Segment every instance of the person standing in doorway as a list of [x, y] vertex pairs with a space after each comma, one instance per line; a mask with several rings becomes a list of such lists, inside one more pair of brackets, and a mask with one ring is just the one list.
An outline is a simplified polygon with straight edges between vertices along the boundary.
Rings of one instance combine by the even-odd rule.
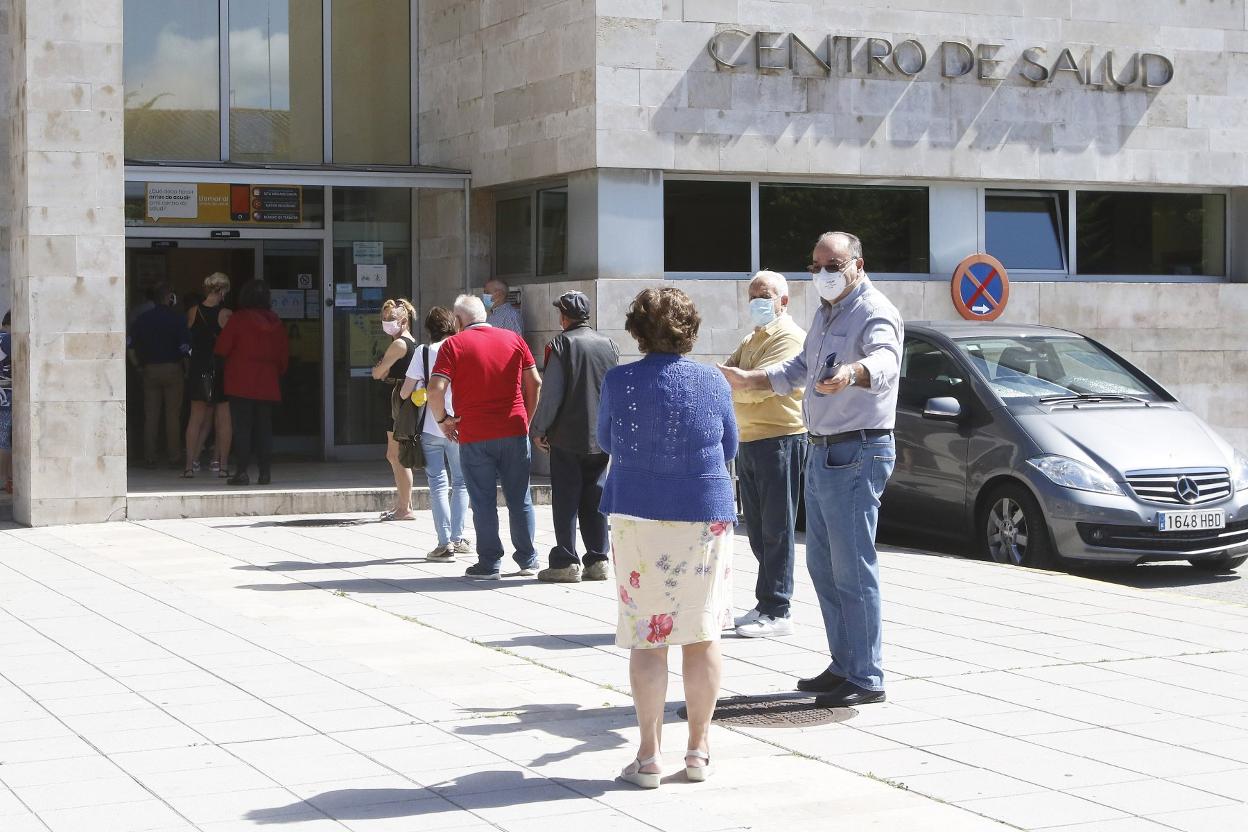
[[485, 284], [482, 298], [487, 314], [487, 322], [493, 327], [512, 331], [523, 338], [523, 322], [521, 309], [508, 300], [509, 288], [506, 283], [494, 277]]
[[[435, 420], [426, 413], [420, 439], [426, 462], [425, 472], [429, 487], [432, 513], [438, 544], [427, 556], [428, 561], [452, 562], [457, 555], [473, 553], [472, 544], [464, 535], [469, 499], [462, 468], [459, 443], [446, 438]], [[428, 311], [424, 324], [432, 343], [419, 349], [409, 367], [400, 394], [408, 398], [419, 389], [426, 388], [442, 344], [459, 331], [458, 323], [452, 311], [443, 307], [434, 307]], [[455, 414], [452, 398], [452, 390], [449, 385], [445, 391], [444, 406], [446, 413]]]
[[389, 385], [391, 429], [386, 432], [387, 444], [386, 458], [392, 469], [396, 484], [396, 500], [393, 509], [382, 513], [381, 521], [406, 521], [415, 519], [411, 511], [412, 471], [401, 464], [399, 443], [396, 439], [396, 429], [401, 410], [406, 400], [401, 394], [401, 388], [414, 354], [416, 342], [411, 332], [416, 310], [407, 299], [387, 299], [381, 307], [381, 328], [393, 340], [372, 370], [372, 377]]
[[[802, 389], [797, 388], [782, 396], [770, 390], [734, 390], [733, 401], [740, 434], [737, 470], [742, 509], [751, 549], [758, 563], [754, 608], [735, 621], [737, 634], [746, 637], [788, 636], [793, 630], [790, 612], [795, 554], [795, 527], [808, 442], [801, 412]], [[748, 285], [752, 330], [725, 364], [748, 371], [789, 360], [801, 352], [806, 334], [788, 313], [789, 295], [787, 280], [774, 271], [760, 271]]]
[[[598, 405], [604, 377], [619, 361], [619, 349], [611, 339], [595, 331], [589, 324], [589, 299], [583, 292], [565, 292], [553, 305], [559, 310], [562, 333], [547, 345], [542, 393], [532, 427], [535, 445], [550, 455], [552, 497], [556, 544], [549, 554], [548, 567], [537, 574], [540, 581], [556, 583], [608, 580], [609, 539], [607, 518], [601, 511], [602, 481], [609, 459], [596, 440]], [[583, 560], [577, 555], [576, 538], [578, 519], [585, 552]]]
[[157, 467], [159, 452], [158, 448], [163, 416], [166, 456], [169, 466], [175, 469], [182, 464], [181, 421], [186, 361], [191, 351], [190, 333], [186, 318], [175, 309], [178, 300], [166, 283], [154, 290], [155, 305], [136, 318], [132, 330], [130, 360], [142, 375], [144, 402], [144, 454], [147, 467]]
[[902, 318], [893, 304], [866, 277], [861, 241], [851, 233], [831, 231], [821, 236], [814, 249], [811, 269], [821, 302], [802, 352], [787, 361], [763, 369], [749, 370], [720, 366], [734, 390], [771, 390], [784, 396], [805, 385], [803, 412], [812, 448], [806, 470], [807, 563], [823, 615], [832, 663], [819, 675], [798, 681], [798, 690], [819, 693], [815, 703], [822, 707], [848, 707], [884, 701], [878, 557], [875, 544], [880, 497], [895, 465], [894, 427], [903, 329]]
[[[488, 325], [482, 299], [465, 295], [458, 297], [453, 310], [463, 331], [442, 343], [429, 385], [429, 413], [449, 440], [460, 442], [463, 471], [473, 512], [479, 561], [465, 572], [466, 578], [498, 579], [504, 551], [498, 531], [497, 484], [501, 484], [509, 516], [513, 556], [520, 568], [518, 576], [534, 576], [539, 561], [534, 544], [535, 520], [530, 491], [531, 448], [527, 433], [542, 383], [530, 350], [519, 334]], [[454, 415], [446, 409], [446, 390], [453, 383], [455, 390]]]
[[7, 494], [13, 493], [12, 474], [12, 359], [11, 312], [6, 311], [0, 323], [0, 485]]
[[220, 477], [228, 477], [228, 466], [232, 435], [229, 407], [224, 390], [224, 371], [221, 359], [215, 353], [216, 340], [233, 313], [223, 305], [231, 287], [228, 275], [218, 272], [207, 277], [204, 282], [204, 299], [188, 311], [188, 325], [191, 337], [191, 349], [188, 382], [190, 386], [190, 413], [186, 434], [187, 457], [183, 477], [192, 477], [199, 471], [199, 456], [211, 430], [215, 433], [213, 457], [210, 470]]
[[238, 310], [233, 314], [217, 339], [215, 351], [224, 361], [225, 378], [224, 391], [230, 402], [237, 470], [227, 481], [230, 485], [248, 485], [250, 464], [254, 452], [258, 465], [258, 484], [267, 485], [271, 482], [272, 418], [273, 406], [281, 400], [280, 377], [286, 372], [289, 358], [289, 343], [285, 326], [271, 308], [270, 289], [262, 279], [253, 279], [243, 286], [239, 296]]

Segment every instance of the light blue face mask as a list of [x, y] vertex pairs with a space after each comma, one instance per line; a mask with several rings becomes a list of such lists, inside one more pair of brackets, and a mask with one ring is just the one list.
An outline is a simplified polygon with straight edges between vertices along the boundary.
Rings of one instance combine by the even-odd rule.
[[482, 299], [485, 309], [487, 312], [491, 311], [494, 305], [494, 301], [492, 295], [488, 294], [482, 294]]
[[774, 307], [774, 299], [766, 298], [751, 299], [749, 304], [751, 321], [755, 327], [765, 327], [776, 319], [776, 313]]

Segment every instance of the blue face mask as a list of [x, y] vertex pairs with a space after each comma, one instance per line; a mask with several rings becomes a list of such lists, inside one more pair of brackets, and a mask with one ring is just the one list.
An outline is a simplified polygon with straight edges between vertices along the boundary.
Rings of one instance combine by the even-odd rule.
[[751, 321], [755, 327], [765, 327], [776, 319], [776, 313], [774, 307], [774, 300], [769, 298], [759, 298], [751, 300], [749, 305]]
[[483, 294], [482, 299], [485, 309], [487, 312], [491, 311], [494, 305], [494, 301], [492, 295], [488, 294]]

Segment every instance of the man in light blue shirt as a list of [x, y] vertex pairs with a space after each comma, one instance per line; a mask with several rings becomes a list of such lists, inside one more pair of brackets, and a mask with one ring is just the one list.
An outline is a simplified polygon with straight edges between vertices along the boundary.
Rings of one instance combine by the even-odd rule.
[[751, 371], [720, 367], [734, 389], [771, 389], [780, 395], [804, 386], [803, 415], [811, 444], [806, 471], [807, 563], [821, 606], [832, 662], [819, 676], [799, 680], [797, 689], [820, 694], [815, 701], [820, 707], [846, 707], [884, 701], [878, 560], [875, 543], [880, 497], [895, 465], [894, 428], [903, 326], [899, 311], [866, 277], [860, 240], [847, 232], [829, 232], [820, 238], [814, 250], [811, 272], [822, 300], [800, 354], [778, 365]]
[[499, 279], [492, 279], [485, 284], [482, 299], [487, 312], [487, 321], [492, 327], [509, 330], [524, 338], [522, 315], [520, 308], [508, 301], [509, 286]]

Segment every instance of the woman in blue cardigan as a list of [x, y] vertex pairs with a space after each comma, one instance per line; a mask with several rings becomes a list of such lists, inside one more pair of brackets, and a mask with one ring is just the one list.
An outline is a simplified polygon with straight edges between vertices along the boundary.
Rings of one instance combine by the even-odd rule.
[[597, 429], [600, 444], [612, 457], [600, 508], [611, 516], [612, 544], [619, 599], [616, 645], [631, 648], [630, 681], [642, 738], [637, 756], [620, 777], [645, 789], [659, 786], [661, 774], [659, 760], [668, 674], [667, 646], [681, 645], [689, 731], [685, 763], [688, 780], [704, 781], [710, 770], [708, 732], [719, 691], [722, 666], [718, 642], [720, 631], [731, 618], [731, 558], [736, 509], [727, 461], [735, 457], [738, 441], [730, 388], [715, 368], [685, 359], [699, 333], [700, 317], [688, 296], [674, 288], [646, 289], [633, 301], [625, 324], [646, 357], [607, 372], [602, 390]]

